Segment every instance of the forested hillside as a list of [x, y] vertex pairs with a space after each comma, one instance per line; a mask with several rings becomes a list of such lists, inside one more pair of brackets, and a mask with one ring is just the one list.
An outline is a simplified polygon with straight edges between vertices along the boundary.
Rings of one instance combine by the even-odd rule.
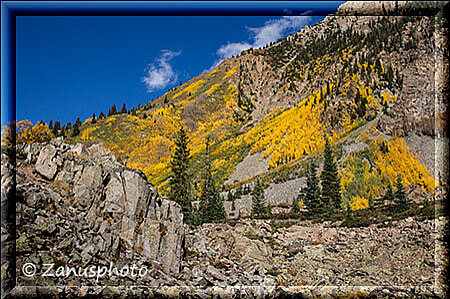
[[[403, 139], [411, 135], [433, 138], [445, 135], [445, 111], [435, 111], [434, 61], [436, 52], [443, 51], [438, 42], [442, 33], [443, 16], [345, 16], [345, 12], [353, 6], [343, 5], [334, 16], [327, 16], [323, 21], [261, 48], [245, 50], [237, 57], [227, 59], [214, 69], [173, 88], [157, 99], [129, 109], [124, 105], [119, 111], [114, 104], [106, 114], [102, 111], [96, 117], [61, 128], [59, 123], [51, 124], [54, 135], [64, 134], [70, 142], [82, 142], [88, 144], [103, 142], [125, 166], [143, 171], [150, 182], [164, 194], [168, 194], [168, 184], [171, 173], [170, 161], [175, 149], [175, 139], [181, 127], [186, 130], [190, 155], [189, 170], [193, 182], [192, 197], [194, 201], [201, 196], [202, 171], [205, 164], [206, 139], [210, 140], [211, 171], [218, 190], [229, 191], [262, 180], [264, 186], [306, 177], [306, 165], [313, 159], [322, 161], [325, 142], [328, 138], [337, 162], [344, 204], [366, 208], [372, 200], [381, 196], [401, 176], [405, 185], [419, 186], [423, 191], [432, 194], [438, 183], [435, 179], [433, 165], [424, 166], [422, 161]], [[265, 171], [247, 175], [238, 180], [229, 181], [240, 163], [257, 153]], [[290, 202], [293, 198], [286, 198], [281, 202]]]

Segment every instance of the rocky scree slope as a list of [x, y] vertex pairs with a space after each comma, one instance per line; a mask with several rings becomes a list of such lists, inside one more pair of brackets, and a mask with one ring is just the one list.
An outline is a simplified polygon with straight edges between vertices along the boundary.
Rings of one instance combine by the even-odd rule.
[[[93, 285], [92, 281], [83, 278], [33, 279], [24, 277], [20, 271], [23, 263], [30, 262], [40, 265], [47, 263], [72, 266], [109, 265], [110, 260], [119, 267], [126, 264], [146, 265], [150, 272], [145, 278], [100, 280], [100, 285], [140, 285], [146, 287], [126, 289], [83, 287], [78, 295], [110, 295], [119, 293], [136, 296], [146, 296], [154, 293], [193, 296], [206, 296], [212, 294], [254, 296], [291, 294], [300, 293], [305, 295], [330, 294], [329, 286], [340, 286], [338, 294], [356, 290], [365, 294], [404, 295], [410, 296], [435, 294], [436, 274], [443, 270], [442, 257], [435, 258], [442, 249], [442, 235], [438, 230], [443, 227], [444, 218], [420, 221], [410, 218], [393, 222], [389, 225], [377, 224], [362, 228], [342, 228], [339, 222], [314, 223], [309, 221], [297, 221], [288, 225], [268, 220], [242, 220], [231, 223], [205, 224], [197, 228], [183, 227], [183, 219], [178, 205], [159, 196], [146, 181], [142, 173], [121, 166], [110, 152], [99, 144], [86, 148], [82, 144], [68, 145], [59, 137], [46, 144], [37, 143], [19, 148], [23, 156], [17, 160], [16, 244], [17, 274], [19, 285]], [[2, 158], [2, 197], [8, 193], [11, 166]], [[73, 294], [74, 289], [59, 288], [60, 294]]]
[[441, 253], [443, 240], [440, 231], [444, 223], [444, 217], [419, 222], [411, 218], [393, 222], [390, 226], [374, 225], [362, 228], [344, 228], [333, 222], [314, 223], [307, 221], [298, 221], [286, 227], [277, 227], [267, 220], [250, 220], [240, 221], [233, 224], [206, 224], [195, 230], [189, 230], [186, 235], [187, 251], [186, 267], [183, 268], [181, 277], [198, 286], [218, 285], [224, 287], [228, 285], [238, 286], [245, 285], [320, 286], [402, 286], [433, 287], [437, 281], [442, 282], [443, 277], [434, 275], [441, 273], [444, 267], [441, 254], [435, 261], [436, 255]]

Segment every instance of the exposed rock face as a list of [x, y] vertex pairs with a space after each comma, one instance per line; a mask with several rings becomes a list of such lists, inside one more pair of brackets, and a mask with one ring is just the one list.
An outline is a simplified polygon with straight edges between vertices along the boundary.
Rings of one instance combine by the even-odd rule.
[[36, 171], [38, 171], [41, 175], [50, 180], [54, 178], [57, 171], [57, 169], [58, 165], [56, 164], [55, 157], [57, 152], [55, 147], [53, 145], [49, 144], [48, 144], [40, 151], [36, 164]]
[[[427, 53], [423, 48], [414, 53], [418, 58], [414, 64], [407, 64], [407, 66], [402, 72], [405, 78], [399, 100], [390, 107], [387, 114], [382, 115], [378, 124], [378, 128], [386, 134], [399, 136], [406, 136], [413, 132], [420, 134], [431, 136], [435, 136], [435, 108], [434, 103], [435, 99], [434, 76], [434, 65], [429, 62], [434, 60], [434, 53]], [[401, 61], [396, 59], [391, 63], [406, 65], [405, 61]]]
[[399, 6], [404, 6], [408, 1], [349, 1], [339, 6], [338, 11], [337, 9], [336, 15], [384, 15], [387, 13], [395, 12]]
[[[27, 159], [18, 161], [17, 184], [17, 274], [21, 285], [46, 285], [79, 283], [79, 278], [64, 277], [57, 281], [40, 278], [28, 279], [20, 273], [22, 265], [29, 262], [39, 265], [47, 263], [87, 267], [91, 265], [109, 266], [110, 260], [119, 267], [127, 264], [146, 265], [150, 270], [148, 275], [135, 281], [114, 277], [103, 283], [124, 285], [128, 282], [147, 285], [150, 289], [125, 289], [127, 295], [150, 296], [153, 292], [162, 294], [206, 296], [213, 293], [229, 296], [240, 292], [242, 296], [254, 296], [292, 294], [299, 291], [309, 293], [309, 289], [298, 289], [303, 285], [367, 286], [366, 294], [378, 294], [377, 285], [391, 285], [390, 292], [412, 294], [417, 291], [406, 288], [395, 290], [394, 285], [419, 285], [422, 295], [433, 291], [435, 267], [442, 268], [435, 260], [435, 241], [442, 242], [438, 230], [444, 219], [419, 221], [410, 218], [392, 223], [392, 226], [374, 225], [363, 228], [342, 228], [337, 222], [311, 223], [307, 221], [297, 221], [296, 225], [277, 227], [275, 222], [264, 220], [241, 220], [233, 224], [215, 223], [185, 230], [180, 207], [175, 203], [161, 197], [150, 187], [142, 173], [121, 166], [108, 151], [97, 145], [87, 149], [51, 141], [56, 153], [49, 155], [47, 145], [35, 145], [26, 147]], [[26, 162], [40, 160], [51, 168], [49, 160], [60, 161], [53, 182], [36, 170], [36, 165]], [[79, 296], [120, 294], [120, 289], [107, 287], [101, 289], [85, 288], [79, 289]], [[11, 173], [9, 164], [2, 159], [2, 196], [6, 195]], [[416, 188], [411, 188], [406, 191], [420, 202], [424, 195]], [[89, 285], [93, 281], [81, 279], [82, 283]], [[33, 294], [44, 294], [40, 291], [30, 289]], [[65, 294], [66, 290], [60, 289], [58, 294]]]
[[[35, 144], [25, 147], [26, 160], [18, 160], [17, 179], [17, 234], [18, 270], [23, 263], [32, 262], [38, 265], [45, 261], [58, 261], [71, 266], [106, 265], [111, 261], [121, 264], [156, 264], [161, 271], [174, 274], [179, 273], [183, 254], [184, 233], [183, 216], [178, 204], [161, 197], [153, 190], [142, 172], [126, 168], [118, 163], [110, 152], [100, 145], [95, 145], [87, 149], [79, 144], [73, 146], [64, 143], [62, 139], [55, 139], [47, 144]], [[2, 198], [3, 196], [3, 181], [8, 179], [3, 172], [9, 165], [2, 159]]]

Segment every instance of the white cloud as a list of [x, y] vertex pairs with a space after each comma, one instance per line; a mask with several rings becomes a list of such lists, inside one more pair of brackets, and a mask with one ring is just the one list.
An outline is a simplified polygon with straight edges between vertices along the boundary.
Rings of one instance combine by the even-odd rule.
[[279, 19], [267, 20], [263, 27], [250, 28], [252, 42], [241, 42], [233, 43], [229, 42], [218, 49], [216, 53], [219, 57], [214, 63], [212, 69], [222, 61], [227, 58], [238, 55], [244, 50], [251, 48], [260, 48], [271, 42], [273, 42], [284, 36], [285, 32], [293, 29], [298, 30], [306, 25], [311, 20], [311, 16], [286, 16]]
[[161, 50], [161, 56], [152, 63], [148, 65], [146, 69], [147, 75], [140, 80], [147, 86], [147, 91], [150, 92], [161, 89], [177, 81], [178, 75], [174, 71], [171, 64], [169, 62], [175, 57], [181, 54], [181, 51], [176, 52], [168, 50]]
[[280, 19], [267, 21], [263, 27], [250, 29], [255, 35], [255, 41], [253, 47], [261, 47], [273, 41], [275, 41], [282, 37], [284, 32], [289, 29], [299, 29], [307, 24], [307, 23], [311, 18], [308, 16], [286, 16]]
[[222, 46], [218, 49], [216, 53], [222, 58], [226, 58], [240, 54], [242, 51], [252, 47], [252, 45], [246, 42], [236, 43], [230, 43], [230, 42], [227, 44]]

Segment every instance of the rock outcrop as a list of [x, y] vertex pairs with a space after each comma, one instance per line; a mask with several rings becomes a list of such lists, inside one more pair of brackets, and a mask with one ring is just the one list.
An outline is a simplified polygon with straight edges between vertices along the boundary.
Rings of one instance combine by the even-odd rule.
[[[80, 296], [111, 296], [122, 293], [128, 296], [150, 296], [158, 294], [200, 297], [215, 294], [226, 296], [237, 294], [246, 297], [294, 295], [329, 294], [330, 290], [319, 286], [340, 286], [339, 294], [356, 291], [371, 295], [384, 294], [397, 295], [432, 294], [435, 290], [435, 271], [442, 271], [442, 259], [436, 257], [443, 240], [438, 230], [443, 226], [444, 218], [420, 221], [412, 218], [358, 228], [341, 227], [339, 222], [313, 223], [309, 221], [241, 220], [229, 223], [214, 223], [192, 228], [185, 228], [180, 208], [177, 204], [158, 195], [151, 187], [142, 173], [125, 167], [116, 162], [115, 157], [100, 144], [85, 149], [82, 145], [69, 145], [56, 138], [47, 144], [33, 144], [23, 149], [26, 158], [17, 160], [16, 237], [16, 275], [20, 285], [53, 286], [57, 285], [70, 286], [85, 285], [77, 289], [63, 287], [41, 289], [34, 287], [16, 290], [20, 295], [39, 296], [49, 293], [63, 296], [76, 293]], [[44, 278], [40, 275], [30, 278], [23, 275], [22, 268], [27, 262], [37, 265], [37, 273], [42, 274], [42, 265], [49, 263], [71, 267], [108, 266], [112, 263], [119, 268], [129, 264], [148, 268], [148, 274], [137, 279], [130, 277], [111, 277], [98, 281], [82, 277]], [[13, 186], [11, 165], [2, 158], [2, 197], [8, 195]], [[395, 288], [399, 285], [416, 285], [420, 288], [411, 287]], [[136, 288], [123, 288], [129, 284], [144, 286]], [[353, 285], [363, 285], [367, 287], [352, 290]], [[423, 196], [413, 188], [407, 192]], [[391, 287], [379, 289], [380, 285]], [[109, 285], [101, 288], [94, 285]], [[55, 173], [53, 164], [57, 165]]]
[[[180, 271], [183, 254], [184, 232], [183, 217], [179, 205], [160, 196], [151, 186], [142, 172], [126, 168], [117, 162], [114, 156], [100, 144], [85, 148], [82, 144], [68, 145], [59, 137], [46, 144], [32, 144], [23, 148], [26, 160], [17, 160], [17, 200], [16, 205], [17, 243], [17, 270], [23, 264], [29, 262], [40, 265], [47, 261], [71, 266], [108, 265], [112, 261], [119, 264], [148, 264], [162, 273], [176, 274]], [[2, 185], [7, 179], [3, 174], [3, 169], [7, 169], [9, 164], [2, 157]]]

